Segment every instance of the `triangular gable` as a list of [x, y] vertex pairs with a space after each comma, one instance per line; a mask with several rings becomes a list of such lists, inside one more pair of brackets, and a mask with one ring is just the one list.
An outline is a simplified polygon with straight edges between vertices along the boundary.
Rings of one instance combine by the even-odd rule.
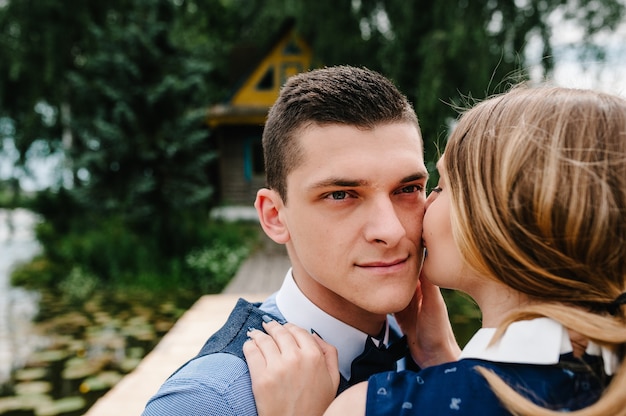
[[309, 70], [311, 66], [312, 54], [310, 47], [302, 39], [291, 25], [282, 35], [275, 44], [234, 94], [228, 103], [212, 107], [209, 111], [208, 124], [213, 127], [222, 124], [263, 124], [267, 111], [277, 98], [281, 87], [287, 78], [298, 73]]
[[261, 62], [232, 98], [231, 104], [235, 106], [240, 105], [256, 105], [268, 107], [272, 105], [278, 96], [280, 88], [288, 77], [309, 69], [311, 64], [311, 51], [309, 47], [296, 33], [293, 28], [282, 37]]

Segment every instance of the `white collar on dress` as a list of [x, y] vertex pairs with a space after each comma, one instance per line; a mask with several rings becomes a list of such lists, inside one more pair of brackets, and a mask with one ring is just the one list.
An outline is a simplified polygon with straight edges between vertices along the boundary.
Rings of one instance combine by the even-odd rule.
[[[307, 330], [313, 329], [324, 340], [337, 348], [340, 372], [348, 381], [351, 377], [351, 362], [363, 352], [368, 335], [361, 331], [339, 320], [325, 312], [309, 300], [302, 292], [294, 281], [291, 268], [289, 269], [283, 283], [276, 296], [276, 306], [287, 321]], [[383, 342], [387, 342], [389, 331], [388, 321]]]
[[[547, 365], [557, 364], [561, 354], [569, 353], [573, 351], [567, 330], [559, 323], [549, 318], [544, 317], [529, 320], [519, 321], [510, 324], [501, 338], [495, 345], [488, 346], [496, 330], [495, 328], [482, 328], [472, 337], [461, 353], [460, 359], [467, 358], [481, 359], [496, 362]], [[590, 342], [586, 351], [589, 355], [601, 355], [604, 361], [605, 371], [607, 375], [613, 374], [619, 365], [619, 361], [616, 355], [607, 349]]]

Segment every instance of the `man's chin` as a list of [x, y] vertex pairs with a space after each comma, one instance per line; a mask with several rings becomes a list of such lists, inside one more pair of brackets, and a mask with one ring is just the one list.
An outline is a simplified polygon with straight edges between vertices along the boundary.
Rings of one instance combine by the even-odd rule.
[[[389, 297], [385, 299], [384, 304], [382, 301], [378, 303], [379, 307], [377, 313], [384, 314], [391, 314], [399, 312], [405, 309], [409, 304], [415, 292], [415, 290], [411, 291], [407, 291], [402, 293], [397, 294], [388, 295]], [[383, 295], [381, 293], [380, 299], [383, 299]]]

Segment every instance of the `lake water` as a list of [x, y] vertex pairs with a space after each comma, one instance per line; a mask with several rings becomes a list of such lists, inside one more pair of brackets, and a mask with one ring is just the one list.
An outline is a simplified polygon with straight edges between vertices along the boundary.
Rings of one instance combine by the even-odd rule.
[[8, 380], [13, 369], [21, 367], [26, 359], [34, 350], [43, 346], [47, 340], [34, 332], [32, 322], [38, 311], [39, 295], [33, 292], [11, 286], [9, 277], [13, 268], [22, 261], [28, 261], [39, 252], [40, 248], [34, 236], [33, 229], [38, 220], [36, 215], [26, 210], [20, 209], [8, 211], [0, 208], [0, 386]]
[[29, 260], [39, 252], [40, 248], [34, 236], [33, 230], [38, 218], [32, 213], [26, 210], [20, 209], [10, 211], [0, 209], [0, 385], [8, 380], [12, 369], [22, 366], [28, 356], [46, 340], [36, 335], [32, 329], [32, 321], [38, 311], [38, 294], [33, 292], [11, 286], [9, 276], [14, 266], [20, 262]]
[[45, 289], [35, 292], [10, 286], [10, 273], [17, 264], [31, 260], [41, 249], [33, 232], [38, 220], [37, 216], [25, 210], [0, 210], [0, 415], [16, 415], [35, 414], [77, 416], [82, 414], [125, 375], [132, 371], [198, 296], [194, 292], [169, 293], [156, 296], [145, 291], [109, 290], [102, 288], [81, 302], [72, 302], [57, 291]]

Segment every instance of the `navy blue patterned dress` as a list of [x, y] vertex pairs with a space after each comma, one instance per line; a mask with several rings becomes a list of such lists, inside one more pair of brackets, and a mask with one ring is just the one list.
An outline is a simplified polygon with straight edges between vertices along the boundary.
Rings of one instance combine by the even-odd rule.
[[602, 359], [597, 356], [584, 355], [582, 359], [575, 359], [571, 353], [562, 355], [557, 365], [539, 365], [499, 363], [476, 359], [463, 359], [457, 362], [431, 367], [416, 373], [410, 371], [382, 373], [369, 378], [366, 416], [381, 415], [476, 415], [485, 416], [509, 414], [492, 391], [487, 382], [475, 369], [478, 366], [493, 370], [517, 391], [535, 403], [553, 410], [557, 410], [566, 412], [586, 407], [599, 399], [607, 380], [602, 371]]

